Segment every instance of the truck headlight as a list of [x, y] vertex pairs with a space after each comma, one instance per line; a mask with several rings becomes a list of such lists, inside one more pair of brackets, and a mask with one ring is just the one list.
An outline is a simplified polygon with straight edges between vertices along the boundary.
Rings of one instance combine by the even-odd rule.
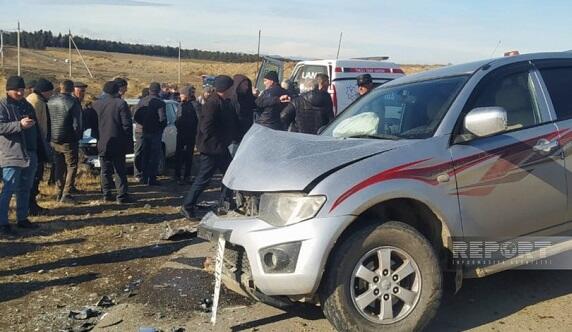
[[275, 226], [284, 226], [294, 224], [309, 219], [313, 218], [324, 204], [326, 200], [326, 196], [311, 196], [301, 193], [269, 193], [261, 195], [259, 206], [259, 218]]

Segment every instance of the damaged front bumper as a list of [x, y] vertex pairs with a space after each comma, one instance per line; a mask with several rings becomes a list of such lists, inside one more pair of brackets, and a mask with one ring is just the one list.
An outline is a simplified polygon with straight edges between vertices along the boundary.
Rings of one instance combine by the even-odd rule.
[[[235, 283], [231, 289], [249, 295], [259, 292], [269, 296], [300, 296], [313, 294], [317, 289], [330, 251], [341, 232], [353, 220], [354, 216], [344, 216], [324, 218], [315, 218], [292, 225], [281, 227], [275, 227], [255, 217], [231, 216], [220, 217], [210, 212], [202, 220], [199, 226], [199, 237], [211, 241], [216, 241], [221, 234], [227, 242], [227, 250], [225, 250], [224, 278], [225, 284], [230, 281]], [[242, 289], [236, 290], [237, 284]]]

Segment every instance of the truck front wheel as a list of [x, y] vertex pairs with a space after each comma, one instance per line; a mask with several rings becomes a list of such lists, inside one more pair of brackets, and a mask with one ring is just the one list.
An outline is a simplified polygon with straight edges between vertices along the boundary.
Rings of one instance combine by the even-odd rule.
[[414, 228], [402, 222], [391, 221], [380, 225], [369, 225], [358, 230], [345, 239], [333, 254], [324, 276], [325, 278], [320, 288], [320, 300], [325, 315], [338, 331], [378, 331], [382, 330], [401, 331], [414, 331], [422, 329], [434, 316], [439, 306], [442, 294], [442, 275], [435, 252], [428, 240]]

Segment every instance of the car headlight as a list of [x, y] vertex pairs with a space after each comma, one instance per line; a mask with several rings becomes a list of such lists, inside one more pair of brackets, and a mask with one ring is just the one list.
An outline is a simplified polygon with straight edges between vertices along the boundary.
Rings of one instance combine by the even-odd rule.
[[324, 204], [326, 200], [326, 196], [311, 196], [301, 193], [268, 193], [261, 195], [259, 206], [259, 218], [275, 226], [284, 226], [294, 224], [309, 219], [313, 218]]

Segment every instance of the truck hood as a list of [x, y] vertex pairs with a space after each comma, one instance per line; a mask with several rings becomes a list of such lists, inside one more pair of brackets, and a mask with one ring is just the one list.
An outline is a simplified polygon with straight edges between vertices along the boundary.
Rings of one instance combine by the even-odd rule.
[[396, 141], [371, 139], [345, 139], [272, 130], [259, 125], [254, 125], [244, 137], [229, 168], [224, 176], [223, 183], [229, 188], [233, 190], [256, 192], [291, 191], [301, 191], [308, 187], [315, 179], [331, 171], [368, 157], [411, 143], [408, 139]]

